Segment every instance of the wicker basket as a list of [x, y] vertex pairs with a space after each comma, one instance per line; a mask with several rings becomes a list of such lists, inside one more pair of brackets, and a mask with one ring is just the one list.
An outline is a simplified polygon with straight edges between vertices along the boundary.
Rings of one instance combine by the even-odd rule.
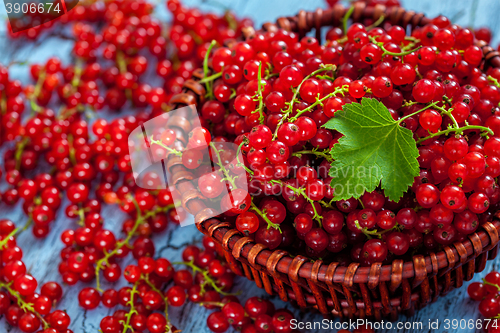
[[[183, 166], [179, 157], [169, 155], [167, 166], [182, 197], [183, 207], [190, 212], [194, 212], [198, 229], [222, 245], [225, 258], [234, 272], [255, 281], [256, 285], [271, 294], [278, 294], [283, 301], [293, 301], [302, 308], [316, 309], [323, 314], [346, 318], [372, 318], [379, 320], [384, 317], [395, 320], [400, 312], [411, 316], [418, 309], [433, 301], [472, 278], [475, 272], [482, 272], [488, 259], [493, 259], [497, 256], [500, 224], [500, 213], [495, 214], [494, 221], [483, 224], [477, 232], [468, 236], [468, 240], [445, 247], [442, 251], [425, 256], [421, 255], [414, 256], [412, 261], [395, 260], [391, 265], [374, 264], [369, 267], [359, 267], [359, 263], [352, 263], [346, 268], [336, 263], [324, 264], [320, 259], [314, 262], [303, 256], [293, 256], [282, 250], [269, 250], [264, 246], [243, 235], [229, 223], [206, 217], [215, 215], [203, 202], [201, 195], [189, 181], [193, 179], [193, 174]], [[338, 26], [348, 10], [340, 4], [328, 10], [319, 9], [314, 12], [301, 11], [296, 17], [280, 17], [275, 24], [265, 23], [262, 30], [272, 31], [278, 28], [296, 32], [302, 36], [314, 28], [319, 39], [321, 26]], [[383, 15], [389, 22], [405, 27], [423, 26], [430, 22], [424, 15], [396, 7], [388, 9], [381, 5], [366, 7], [361, 3], [356, 3], [352, 17], [357, 22], [367, 19], [376, 20]], [[172, 98], [171, 104], [179, 106], [197, 105], [203, 103], [206, 90], [198, 81], [203, 78], [203, 70], [196, 70], [192, 79], [185, 82], [184, 91]], [[482, 42], [481, 47], [484, 53], [483, 69], [490, 66], [500, 68], [500, 55], [491, 47]], [[190, 123], [176, 116], [171, 125], [177, 127], [178, 138], [184, 143], [190, 130]], [[248, 38], [255, 32], [250, 29], [243, 33]], [[185, 113], [196, 112], [194, 107]]]

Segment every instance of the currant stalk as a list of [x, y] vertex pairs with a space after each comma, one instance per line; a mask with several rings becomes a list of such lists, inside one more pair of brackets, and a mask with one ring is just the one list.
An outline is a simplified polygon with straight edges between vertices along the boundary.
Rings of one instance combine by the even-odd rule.
[[259, 62], [258, 72], [257, 76], [258, 84], [258, 89], [257, 93], [254, 97], [254, 101], [258, 101], [260, 103], [259, 104], [258, 108], [254, 111], [252, 113], [258, 112], [260, 116], [259, 117], [259, 121], [262, 125], [265, 119], [263, 112], [264, 106], [264, 99], [262, 93], [262, 79], [261, 74], [262, 62]]
[[6, 283], [0, 282], [0, 288], [3, 288], [8, 291], [9, 294], [13, 296], [16, 300], [18, 305], [22, 310], [33, 313], [36, 317], [38, 317], [42, 324], [44, 329], [46, 329], [51, 328], [49, 324], [42, 315], [37, 312], [34, 308], [32, 303], [27, 303], [18, 292], [11, 288], [12, 282], [8, 283]]
[[27, 221], [23, 227], [21, 229], [20, 227], [16, 228], [1, 240], [0, 241], [0, 251], [4, 249], [4, 248], [7, 244], [10, 238], [19, 234], [28, 229], [30, 225], [31, 225], [33, 220], [31, 216], [30, 215]]
[[21, 164], [21, 157], [25, 147], [31, 142], [30, 138], [26, 136], [21, 141], [17, 143], [16, 147], [15, 156], [16, 165], [15, 166], [16, 170], [20, 170]]
[[76, 158], [75, 155], [75, 149], [73, 143], [74, 140], [73, 135], [69, 134], [68, 136], [69, 152], [69, 158], [73, 166], [77, 164]]
[[492, 286], [497, 288], [498, 290], [499, 292], [500, 290], [500, 286], [496, 284], [492, 283], [491, 283], [487, 281], [483, 278], [482, 281], [483, 284], [486, 285]]
[[215, 291], [224, 296], [236, 295], [240, 293], [229, 293], [224, 291], [218, 286], [216, 282], [210, 275], [208, 269], [203, 269], [199, 267], [194, 264], [194, 260], [191, 261], [187, 262], [174, 262], [171, 264], [178, 265], [184, 265], [192, 269], [193, 273], [197, 272], [201, 273], [203, 277], [203, 281], [200, 285], [201, 290], [200, 293], [202, 295], [206, 292], [205, 287], [206, 285], [210, 285]]
[[311, 205], [314, 212], [313, 220], [314, 218], [318, 223], [321, 229], [322, 225], [322, 221], [323, 217], [319, 215], [315, 207], [314, 203], [315, 201], [310, 198], [306, 193], [304, 188], [297, 188], [280, 180], [271, 180], [270, 182], [278, 184], [288, 187], [290, 189], [296, 194], [302, 195]]
[[367, 236], [367, 238], [372, 239], [374, 236], [380, 239], [382, 239], [382, 235], [388, 232], [396, 230], [399, 230], [397, 224], [393, 227], [392, 228], [380, 231], [379, 231], [376, 229], [372, 230], [368, 230], [368, 228], [364, 227], [366, 228], [361, 227], [357, 219], [355, 222], [355, 226]]
[[163, 207], [160, 207], [150, 211], [143, 215], [137, 201], [133, 198], [133, 202], [136, 208], [137, 216], [133, 228], [128, 232], [127, 236], [124, 240], [117, 242], [115, 248], [110, 252], [104, 251], [104, 257], [100, 259], [96, 262], [95, 272], [96, 278], [96, 288], [100, 293], [102, 290], [100, 287], [100, 282], [99, 273], [103, 266], [109, 264], [109, 259], [118, 253], [119, 250], [124, 246], [128, 245], [131, 239], [135, 234], [139, 226], [149, 219], [150, 217], [154, 217], [156, 214], [165, 212], [175, 207], [174, 204]]
[[121, 320], [120, 323], [122, 323], [123, 327], [122, 333], [126, 333], [129, 329], [132, 333], [134, 330], [130, 323], [132, 316], [138, 313], [134, 305], [134, 298], [135, 294], [139, 294], [139, 291], [137, 290], [138, 284], [138, 282], [136, 282], [130, 292], [130, 299], [127, 303], [128, 306], [130, 306], [130, 310], [125, 314], [125, 321]]
[[377, 27], [383, 23], [386, 18], [385, 15], [381, 15], [375, 22], [370, 25], [366, 27], [366, 31], [369, 31], [376, 27]]
[[32, 111], [32, 115], [37, 112], [41, 111], [41, 107], [38, 104], [36, 100], [39, 96], [42, 90], [43, 84], [45, 81], [46, 75], [46, 71], [44, 66], [40, 71], [39, 74], [36, 85], [35, 86], [32, 94], [28, 97]]
[[153, 139], [153, 136], [151, 136], [150, 140], [149, 140], [151, 144], [155, 144], [158, 145], [166, 150], [171, 153], [179, 157], [182, 157], [182, 152], [175, 149], [169, 147], [164, 144], [159, 140], [157, 140]]
[[74, 76], [71, 82], [73, 88], [77, 88], [79, 86], [81, 78], [81, 76], [83, 72], [83, 63], [82, 59], [78, 58], [76, 63], [75, 68]]
[[4, 115], [7, 111], [7, 100], [6, 93], [7, 92], [4, 91], [0, 92], [0, 115]]
[[496, 79], [493, 77], [489, 75], [488, 77], [487, 75], [487, 79], [493, 83], [493, 85], [494, 85], [498, 88], [500, 88], [500, 84], [497, 79]]
[[237, 149], [236, 156], [237, 161], [237, 165], [244, 168], [246, 172], [247, 172], [252, 175], [255, 173], [251, 170], [239, 159], [242, 146], [249, 143], [249, 141], [247, 137], [244, 137], [243, 141], [240, 144]]
[[222, 181], [226, 180], [229, 181], [233, 189], [236, 189], [237, 187], [235, 183], [235, 179], [239, 176], [231, 176], [229, 172], [221, 162], [221, 159], [219, 151], [215, 146], [214, 142], [210, 142], [210, 145], [216, 154], [218, 160], [214, 162], [219, 166], [222, 171], [224, 175], [224, 178], [220, 180]]
[[311, 149], [313, 150], [305, 150], [299, 151], [292, 153], [292, 156], [297, 156], [295, 157], [301, 158], [301, 156], [305, 154], [309, 154], [317, 156], [325, 159], [330, 162], [334, 160], [333, 159], [331, 155], [329, 154], [330, 150], [328, 149], [327, 149], [320, 151], [316, 149]]
[[[317, 75], [318, 74], [327, 71], [336, 71], [336, 65], [324, 65], [322, 64], [320, 68], [305, 77], [299, 85], [295, 90], [294, 94], [291, 101], [288, 105], [287, 110], [283, 111], [284, 115], [278, 123], [272, 138], [274, 141], [277, 137], [277, 133], [280, 126], [286, 121], [288, 117], [293, 111], [293, 105], [296, 100], [302, 85], [306, 80]], [[320, 100], [319, 97], [313, 105], [315, 106], [322, 103], [326, 99], [330, 97], [335, 97], [339, 93], [343, 93], [348, 91], [348, 85], [341, 87], [342, 92], [338, 91], [340, 89], [336, 87], [335, 91], [329, 94]], [[295, 118], [303, 113], [312, 109], [309, 107], [304, 110], [299, 111]]]
[[333, 65], [327, 65], [321, 64], [319, 69], [318, 69], [305, 77], [302, 81], [297, 87], [295, 91], [291, 101], [288, 106], [288, 110], [284, 111], [285, 115], [285, 117], [293, 111], [293, 106], [296, 100], [299, 93], [300, 89], [304, 82], [310, 78], [315, 76], [320, 73], [327, 71], [335, 71], [337, 66]]
[[397, 57], [401, 57], [407, 55], [408, 55], [417, 51], [424, 46], [421, 45], [414, 49], [397, 53], [389, 51], [385, 48], [383, 43], [381, 42], [377, 42], [376, 38], [371, 36], [368, 36], [371, 42], [377, 45], [381, 48], [383, 52], [382, 57], [386, 56], [384, 55], [389, 55]]
[[450, 133], [455, 132], [461, 135], [464, 131], [473, 129], [477, 129], [484, 132], [488, 134], [494, 135], [494, 132], [489, 128], [483, 126], [475, 125], [465, 125], [467, 126], [459, 127], [460, 128], [449, 127], [448, 129], [437, 132], [430, 135], [424, 138], [419, 139], [416, 144], [418, 144], [434, 137], [438, 136], [443, 135], [447, 136]]
[[264, 221], [268, 224], [267, 229], [271, 228], [271, 227], [276, 229], [280, 231], [281, 234], [281, 228], [280, 230], [279, 224], [276, 224], [270, 221], [268, 217], [266, 215], [264, 210], [264, 212], [259, 209], [252, 201], [250, 209], [251, 209], [264, 219]]
[[343, 30], [344, 34], [347, 34], [348, 26], [348, 21], [349, 19], [352, 15], [354, 11], [354, 6], [351, 6], [346, 13], [343, 18], [342, 21]]
[[[423, 108], [406, 116], [403, 117], [397, 121], [398, 123], [399, 124], [405, 120], [428, 109], [432, 107], [434, 107], [438, 104], [437, 100], [436, 102], [431, 103], [426, 106]], [[417, 102], [409, 102], [408, 105], [404, 105], [407, 106], [414, 105], [416, 104], [420, 104]]]
[[347, 85], [343, 85], [345, 86], [335, 88], [335, 90], [331, 93], [327, 95], [322, 98], [317, 97], [316, 101], [312, 104], [306, 108], [302, 110], [298, 110], [296, 115], [288, 120], [291, 122], [296, 121], [301, 115], [312, 110], [318, 105], [319, 105], [323, 106], [323, 101], [324, 101], [332, 97], [336, 97], [338, 93], [343, 95], [347, 92], [348, 92], [349, 86]]
[[220, 74], [216, 77], [212, 78], [209, 79], [208, 73], [209, 74], [208, 60], [210, 55], [213, 48], [216, 44], [217, 42], [213, 39], [206, 52], [203, 62], [203, 66], [204, 78], [199, 82], [201, 83], [205, 83], [206, 87], [207, 95], [208, 99], [212, 100], [214, 96], [213, 97], [212, 81], [221, 76], [222, 76], [222, 72], [216, 74], [214, 75]]

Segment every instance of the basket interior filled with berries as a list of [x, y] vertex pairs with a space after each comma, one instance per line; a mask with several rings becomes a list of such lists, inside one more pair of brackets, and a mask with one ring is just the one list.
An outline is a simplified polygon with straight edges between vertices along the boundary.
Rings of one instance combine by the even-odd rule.
[[[207, 50], [203, 64], [184, 85], [183, 92], [172, 97], [171, 108], [187, 107], [158, 140], [150, 141], [164, 149], [168, 161], [166, 167], [171, 174], [184, 208], [195, 216], [198, 229], [222, 245], [226, 259], [235, 273], [246, 276], [268, 292], [302, 307], [312, 307], [323, 313], [343, 317], [396, 317], [400, 312], [411, 313], [472, 278], [473, 274], [484, 269], [486, 261], [496, 257], [500, 222], [496, 215], [500, 198], [497, 178], [500, 174], [500, 58], [498, 53], [470, 30], [451, 23], [444, 15], [432, 19], [400, 7], [372, 6], [359, 2], [348, 8], [336, 3], [330, 10], [301, 11], [294, 17], [281, 18], [257, 31], [250, 27], [243, 28], [243, 38], [220, 46], [214, 41]], [[191, 128], [185, 124], [198, 111], [202, 127]], [[200, 140], [212, 150], [205, 156], [199, 152]], [[322, 43], [321, 27], [330, 26]], [[305, 35], [315, 29], [316, 35]]]

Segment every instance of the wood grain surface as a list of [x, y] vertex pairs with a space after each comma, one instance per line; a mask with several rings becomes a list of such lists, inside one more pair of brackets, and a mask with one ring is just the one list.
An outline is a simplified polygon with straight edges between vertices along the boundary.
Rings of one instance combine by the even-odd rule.
[[[385, 329], [377, 332], [406, 332], [410, 333], [425, 332], [475, 332], [475, 329], [448, 328], [444, 326], [446, 319], [473, 320], [481, 318], [476, 304], [466, 296], [466, 285], [459, 290], [455, 290], [409, 318], [401, 317], [400, 322], [422, 323], [424, 329]], [[494, 32], [499, 30], [500, 0], [401, 0], [406, 8], [424, 12], [431, 17], [440, 14], [453, 18], [454, 22], [466, 26], [489, 26]], [[59, 212], [57, 220], [53, 223], [50, 235], [44, 240], [36, 240], [29, 231], [22, 233], [18, 240], [24, 254], [24, 259], [29, 270], [37, 279], [40, 285], [51, 280], [61, 282], [57, 269], [60, 259], [59, 254], [63, 246], [59, 238], [62, 231], [67, 228], [76, 228], [75, 222], [66, 218], [63, 212]], [[187, 6], [196, 6], [204, 10], [220, 12], [225, 8], [232, 8], [239, 17], [246, 16], [251, 17], [257, 25], [270, 21], [274, 21], [278, 16], [293, 15], [300, 9], [313, 10], [319, 7], [325, 7], [325, 3], [321, 0], [183, 0]], [[5, 23], [0, 21], [0, 62], [5, 64], [15, 61], [42, 62], [54, 55], [61, 57], [65, 64], [69, 63], [72, 42], [58, 37], [46, 37], [37, 42], [10, 41], [5, 35]], [[76, 333], [96, 333], [101, 319], [112, 312], [103, 306], [91, 311], [84, 311], [77, 306], [78, 290], [86, 285], [79, 282], [75, 287], [64, 287], [65, 294], [57, 308], [67, 310], [72, 320], [70, 328]], [[166, 232], [154, 237], [158, 256], [165, 257], [172, 261], [179, 260], [184, 244], [200, 243], [201, 235], [193, 225], [181, 228], [170, 225]], [[170, 317], [174, 324], [185, 333], [210, 333], [205, 324], [209, 311], [200, 306], [189, 303], [180, 308], [171, 308]], [[105, 223], [105, 227], [119, 233], [122, 221], [127, 217], [114, 207], [104, 207], [102, 213]], [[268, 298], [266, 293], [244, 278], [237, 278], [235, 290], [241, 290], [240, 300], [257, 295]], [[20, 205], [10, 208], [0, 203], [0, 219], [9, 218], [19, 226], [25, 224], [26, 216], [22, 213]], [[315, 314], [301, 312], [273, 297], [276, 307], [285, 307], [293, 311], [299, 320], [305, 322], [319, 322], [324, 318]], [[11, 76], [28, 83], [28, 66], [14, 65], [11, 71]], [[157, 3], [157, 15], [165, 21], [169, 18], [164, 1]], [[487, 272], [498, 268], [498, 261], [488, 263], [484, 272], [475, 276], [474, 281], [481, 279]], [[21, 332], [7, 325], [5, 319], [0, 319], [0, 332]], [[435, 330], [428, 328], [429, 321], [439, 320], [439, 328]], [[301, 330], [305, 332], [329, 332], [334, 330], [316, 329], [318, 330]], [[0, 4], [0, 13], [3, 21], [6, 16], [5, 8]], [[122, 268], [133, 261], [130, 257], [122, 261]], [[125, 280], [121, 279], [117, 286], [125, 285]], [[112, 118], [116, 115], [104, 113], [106, 117]], [[104, 284], [104, 288], [118, 287]], [[0, 185], [0, 190], [5, 190], [4, 185]], [[2, 157], [6, 146], [0, 152]], [[150, 84], [160, 84], [152, 80]], [[66, 201], [62, 207], [68, 206]], [[496, 43], [499, 36], [495, 36]]]

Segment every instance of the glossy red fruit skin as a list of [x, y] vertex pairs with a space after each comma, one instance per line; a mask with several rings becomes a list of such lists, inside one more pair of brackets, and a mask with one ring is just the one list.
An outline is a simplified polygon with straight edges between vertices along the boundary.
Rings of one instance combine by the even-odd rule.
[[483, 284], [479, 282], [473, 282], [468, 286], [467, 291], [470, 298], [476, 301], [481, 301], [486, 295], [486, 289], [485, 289]]
[[496, 316], [500, 311], [500, 304], [498, 300], [495, 296], [489, 296], [482, 300], [479, 304], [479, 310], [482, 315], [487, 318], [491, 318]]
[[221, 333], [225, 332], [229, 329], [230, 325], [227, 319], [221, 311], [217, 311], [210, 314], [207, 319], [207, 325], [209, 329], [213, 332], [217, 333]]
[[242, 189], [237, 189], [232, 191], [224, 196], [221, 201], [221, 207], [223, 211], [228, 212], [234, 215], [240, 214], [246, 211], [250, 208], [251, 203], [251, 199], [249, 193]]
[[276, 229], [272, 227], [271, 228], [267, 228], [267, 226], [263, 226], [265, 227], [260, 227], [255, 234], [255, 238], [257, 242], [264, 244], [268, 246], [268, 248], [273, 249], [277, 248], [281, 243], [282, 241], [282, 237], [279, 231]]
[[397, 255], [401, 255], [405, 254], [408, 250], [410, 245], [409, 241], [408, 236], [402, 233], [398, 232], [393, 232], [388, 235], [386, 239], [387, 246], [389, 251]]
[[420, 103], [427, 103], [431, 101], [434, 96], [435, 91], [435, 87], [431, 80], [425, 79], [423, 79], [418, 81], [416, 85], [413, 88], [413, 90], [412, 94], [416, 101]]

